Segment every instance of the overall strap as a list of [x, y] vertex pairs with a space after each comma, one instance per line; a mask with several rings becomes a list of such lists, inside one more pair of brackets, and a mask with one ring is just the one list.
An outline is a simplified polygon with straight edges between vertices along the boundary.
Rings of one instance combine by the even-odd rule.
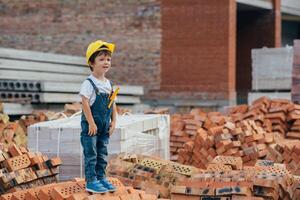
[[99, 91], [95, 84], [94, 83], [90, 78], [86, 79], [90, 82], [94, 89], [97, 95], [99, 95]]
[[114, 91], [113, 86], [113, 82], [109, 80], [112, 90], [111, 93], [112, 95]]

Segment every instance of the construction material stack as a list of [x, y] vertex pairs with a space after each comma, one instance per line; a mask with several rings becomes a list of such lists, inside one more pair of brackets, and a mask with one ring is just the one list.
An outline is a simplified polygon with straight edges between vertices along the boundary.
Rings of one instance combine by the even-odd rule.
[[[30, 114], [34, 110], [46, 109], [56, 111], [62, 110], [65, 103], [71, 103], [80, 101], [80, 97], [78, 94], [81, 87], [81, 84], [87, 77], [91, 73], [89, 68], [86, 65], [84, 57], [29, 51], [4, 48], [0, 48], [0, 99], [4, 104], [4, 111], [10, 115], [15, 115]], [[133, 107], [137, 104], [140, 104], [140, 96], [144, 94], [143, 87], [141, 86], [132, 86], [122, 85], [115, 87], [120, 87], [120, 92], [117, 101], [118, 104]]]
[[97, 194], [91, 194], [85, 191], [85, 186], [86, 184], [84, 180], [79, 178], [72, 179], [74, 180], [57, 183], [49, 184], [42, 186], [34, 187], [36, 188], [25, 189], [21, 191], [14, 192], [3, 195], [0, 198], [2, 200], [15, 200], [19, 199], [26, 200], [31, 200], [35, 199], [40, 200], [52, 199], [59, 200], [111, 200], [129, 199], [140, 200], [159, 200], [155, 195], [147, 194], [144, 191], [136, 190], [131, 187], [125, 187], [118, 179], [114, 178], [108, 178], [109, 181], [117, 188], [115, 192], [111, 193]]
[[27, 148], [23, 147], [18, 148], [15, 144], [7, 148], [2, 148], [0, 151], [0, 167], [1, 165], [0, 174], [0, 192], [4, 193], [8, 191], [12, 192], [34, 187], [39, 186], [57, 181], [56, 176], [59, 172], [59, 167], [63, 162], [57, 157], [50, 159], [46, 156], [38, 152], [30, 152]]
[[228, 156], [218, 156], [208, 163], [208, 167], [205, 170], [164, 160], [146, 156], [122, 154], [118, 158], [111, 160], [108, 169], [108, 174], [121, 180], [125, 185], [129, 185], [135, 188], [140, 188], [144, 190], [148, 193], [154, 194], [161, 197], [181, 200], [182, 199], [232, 199], [298, 199], [300, 190], [298, 189], [300, 182], [299, 177], [292, 174], [284, 165], [275, 163], [265, 160], [257, 160], [254, 166], [244, 166], [241, 158]]
[[248, 102], [249, 104], [256, 99], [262, 96], [265, 96], [271, 98], [279, 98], [284, 99], [291, 100], [292, 76], [293, 60], [294, 54], [293, 47], [287, 47], [283, 48], [272, 48], [252, 49], [252, 90], [248, 94]]
[[[74, 177], [83, 177], [83, 151], [81, 147], [80, 138], [81, 131], [80, 122], [81, 116], [75, 116], [75, 117], [56, 120], [34, 124], [28, 128], [28, 146], [33, 150], [40, 151], [50, 157], [59, 156], [64, 162], [60, 169], [60, 180], [68, 180]], [[142, 154], [160, 157], [160, 158], [169, 159], [169, 115], [149, 115], [132, 115], [120, 116], [118, 117], [115, 131], [110, 138], [108, 148], [109, 156], [112, 156], [122, 152], [134, 153], [135, 152], [141, 152]]]

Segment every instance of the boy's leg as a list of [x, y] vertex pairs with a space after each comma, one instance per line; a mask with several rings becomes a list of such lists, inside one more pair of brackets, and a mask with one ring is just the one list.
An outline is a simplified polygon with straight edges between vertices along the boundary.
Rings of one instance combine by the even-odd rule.
[[97, 136], [91, 136], [82, 134], [81, 137], [81, 142], [83, 149], [84, 157], [85, 173], [86, 181], [88, 182], [92, 182], [96, 180], [96, 162], [97, 152], [96, 148], [97, 142]]
[[106, 173], [105, 175], [107, 164], [107, 154], [108, 156], [107, 147], [109, 138], [107, 137], [109, 136], [105, 137], [101, 136], [103, 137], [99, 137], [97, 141], [97, 161], [96, 168], [97, 178], [100, 184], [101, 184], [109, 191], [115, 191], [116, 189], [106, 178]]
[[97, 156], [96, 169], [97, 179], [100, 180], [106, 177], [105, 173], [107, 164], [107, 159], [108, 153], [107, 149], [108, 143], [108, 137], [104, 137], [100, 135], [98, 135], [97, 138]]

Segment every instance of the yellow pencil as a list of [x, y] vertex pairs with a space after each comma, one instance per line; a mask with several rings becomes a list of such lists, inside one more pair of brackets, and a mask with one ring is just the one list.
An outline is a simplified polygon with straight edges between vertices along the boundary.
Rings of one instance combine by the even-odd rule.
[[118, 93], [120, 89], [119, 86], [113, 93], [110, 98], [110, 102], [109, 103], [108, 108], [110, 108], [112, 104], [115, 100]]

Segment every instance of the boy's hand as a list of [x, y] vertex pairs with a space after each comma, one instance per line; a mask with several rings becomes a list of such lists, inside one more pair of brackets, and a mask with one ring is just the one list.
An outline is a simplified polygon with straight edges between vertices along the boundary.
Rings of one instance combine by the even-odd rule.
[[88, 134], [89, 136], [93, 136], [96, 135], [97, 131], [97, 125], [94, 123], [90, 124], [89, 125], [89, 130]]
[[116, 122], [115, 121], [111, 121], [109, 129], [109, 135], [110, 137], [113, 133], [115, 129]]

